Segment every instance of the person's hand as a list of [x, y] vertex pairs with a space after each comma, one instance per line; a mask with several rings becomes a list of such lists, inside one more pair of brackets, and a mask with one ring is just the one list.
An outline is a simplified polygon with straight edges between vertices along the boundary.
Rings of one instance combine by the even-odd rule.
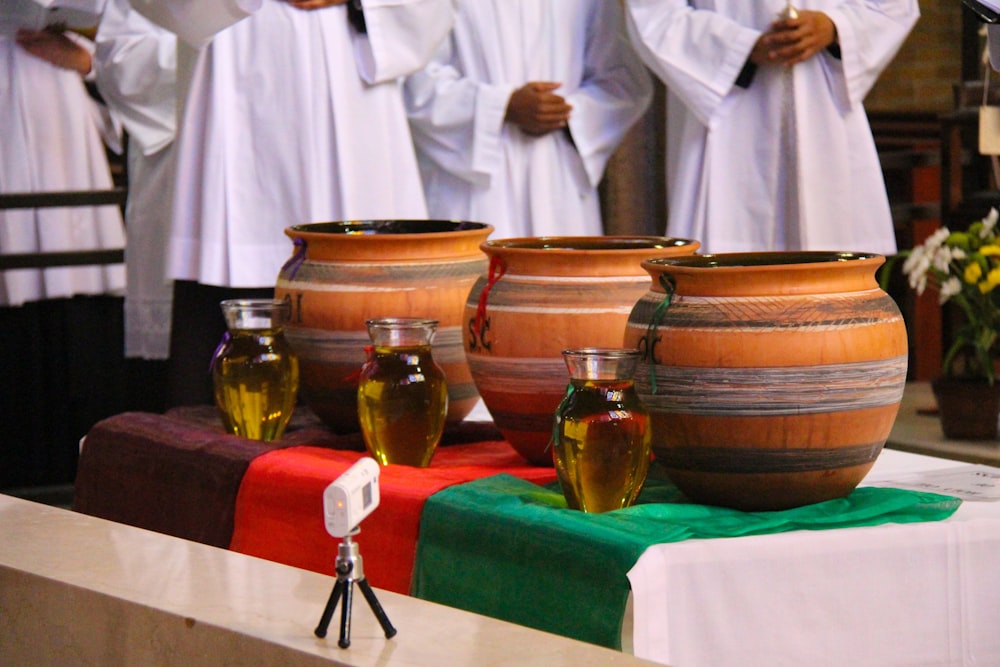
[[751, 62], [760, 65], [782, 64], [790, 66], [807, 60], [836, 42], [837, 37], [835, 24], [825, 13], [800, 9], [796, 18], [780, 19], [773, 24], [770, 30], [759, 38], [750, 55]]
[[311, 10], [320, 9], [332, 6], [347, 4], [350, 0], [278, 0], [284, 2], [285, 2], [294, 8], [302, 10]]
[[518, 126], [526, 133], [533, 136], [540, 136], [566, 127], [572, 108], [563, 97], [552, 92], [560, 87], [560, 82], [529, 82], [511, 94], [504, 119]]
[[63, 33], [51, 29], [35, 30], [19, 29], [16, 35], [16, 40], [20, 47], [33, 56], [40, 58], [60, 68], [76, 71], [82, 76], [88, 75], [92, 66], [92, 59], [88, 50], [75, 42]]

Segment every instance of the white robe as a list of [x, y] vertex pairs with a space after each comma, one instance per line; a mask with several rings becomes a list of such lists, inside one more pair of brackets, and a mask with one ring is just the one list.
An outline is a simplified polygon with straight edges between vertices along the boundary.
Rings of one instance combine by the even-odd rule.
[[176, 130], [176, 70], [177, 48], [175, 35], [153, 24], [132, 8], [127, 0], [108, 0], [95, 39], [94, 72], [97, 86], [111, 111], [122, 123], [129, 136], [127, 159], [129, 186], [126, 214], [127, 237], [126, 254], [127, 279], [125, 299], [125, 356], [165, 360], [169, 355], [172, 285], [166, 278], [166, 255], [174, 177], [173, 141]]
[[[0, 193], [16, 193], [85, 190], [105, 190], [114, 187], [99, 129], [99, 116], [79, 74], [55, 66], [22, 50], [9, 33], [0, 36]], [[124, 230], [120, 208], [113, 205], [97, 207], [70, 207], [0, 210], [0, 251], [7, 254], [123, 248]], [[125, 272], [122, 264], [112, 265], [0, 271], [0, 305], [20, 305], [28, 301], [85, 294], [118, 293], [124, 288]]]
[[[254, 13], [215, 34], [196, 55], [184, 107], [177, 148], [178, 172], [168, 264], [169, 277], [219, 286], [243, 288], [272, 286], [282, 265], [294, 248], [282, 230], [291, 225], [339, 219], [427, 218], [426, 210], [398, 78], [424, 65], [451, 26], [453, 14], [452, 0], [365, 0], [366, 36], [350, 27], [344, 5], [303, 12], [275, 0], [265, 0]], [[159, 2], [172, 9], [178, 35], [195, 46], [207, 37], [203, 33], [184, 34], [184, 26], [220, 25], [225, 21], [190, 21], [183, 12], [201, 12], [215, 3]]]
[[749, 89], [734, 84], [757, 38], [786, 6], [785, 0], [627, 0], [627, 28], [643, 59], [668, 87], [668, 234], [701, 240], [703, 252], [755, 251], [792, 249], [863, 251], [891, 254], [897, 251], [891, 215], [877, 153], [863, 106], [864, 97], [895, 54], [920, 15], [916, 0], [801, 0], [795, 7], [826, 12], [836, 26], [842, 58], [825, 51], [787, 71], [781, 66], [759, 67]]
[[[626, 39], [619, 2], [604, 0], [462, 0], [453, 33], [426, 69], [407, 78], [404, 91], [431, 217], [480, 221], [495, 225], [495, 238], [555, 235], [598, 235], [603, 233], [597, 192], [608, 158], [650, 102], [652, 89], [648, 74]], [[569, 133], [552, 132], [540, 137], [531, 136], [503, 120], [510, 95], [528, 81], [551, 81], [563, 84], [557, 91], [573, 108], [568, 125]]]

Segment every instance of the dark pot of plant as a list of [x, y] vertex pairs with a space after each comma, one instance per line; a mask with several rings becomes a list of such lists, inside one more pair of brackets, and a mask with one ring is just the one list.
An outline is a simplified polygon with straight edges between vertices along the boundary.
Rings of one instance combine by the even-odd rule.
[[973, 440], [987, 440], [996, 439], [998, 434], [998, 418], [1000, 418], [1000, 383], [991, 384], [987, 379], [965, 378], [942, 376], [932, 382], [933, 391], [938, 403], [940, 420], [945, 437], [950, 439]]

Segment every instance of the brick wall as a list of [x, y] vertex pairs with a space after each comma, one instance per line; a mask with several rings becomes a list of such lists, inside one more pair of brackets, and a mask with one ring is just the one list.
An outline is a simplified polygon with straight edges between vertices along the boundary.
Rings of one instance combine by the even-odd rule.
[[962, 54], [962, 4], [957, 0], [920, 0], [921, 18], [894, 60], [878, 81], [866, 100], [866, 108], [870, 111], [897, 112], [925, 111], [944, 112], [952, 109], [952, 85], [961, 80]]

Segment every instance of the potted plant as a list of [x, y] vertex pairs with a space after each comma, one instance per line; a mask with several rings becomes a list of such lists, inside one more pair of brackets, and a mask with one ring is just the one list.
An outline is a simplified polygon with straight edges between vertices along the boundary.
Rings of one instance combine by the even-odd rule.
[[967, 231], [952, 231], [945, 227], [940, 228], [922, 244], [905, 253], [903, 270], [911, 287], [920, 295], [928, 286], [938, 291], [940, 304], [954, 303], [960, 310], [965, 322], [957, 332], [943, 359], [941, 376], [932, 383], [937, 398], [945, 437], [960, 439], [992, 439], [997, 437], [997, 423], [1000, 410], [1000, 384], [996, 383], [995, 359], [1000, 339], [1000, 243], [997, 233], [998, 211], [994, 208], [981, 220], [970, 225]]

